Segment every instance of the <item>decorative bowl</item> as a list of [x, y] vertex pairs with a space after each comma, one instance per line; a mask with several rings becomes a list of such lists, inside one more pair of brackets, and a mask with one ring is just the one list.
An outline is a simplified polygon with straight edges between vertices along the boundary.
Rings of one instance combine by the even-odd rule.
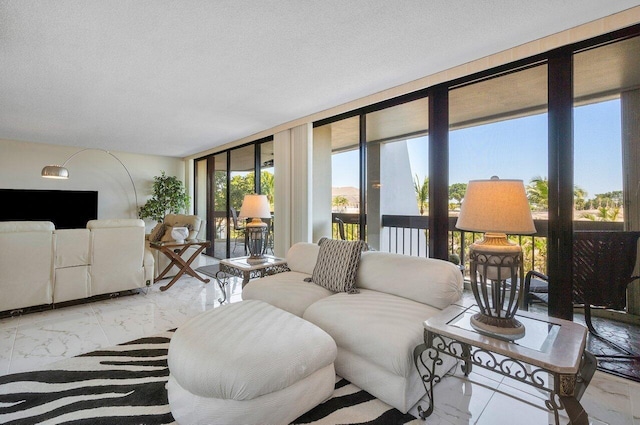
[[178, 243], [184, 243], [185, 240], [189, 234], [189, 231], [187, 227], [174, 227], [171, 232], [171, 237]]

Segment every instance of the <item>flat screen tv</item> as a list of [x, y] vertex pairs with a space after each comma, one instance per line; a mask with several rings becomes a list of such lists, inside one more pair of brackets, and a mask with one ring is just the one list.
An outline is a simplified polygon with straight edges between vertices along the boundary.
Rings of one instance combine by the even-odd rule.
[[0, 221], [52, 221], [57, 229], [85, 228], [87, 221], [98, 218], [98, 191], [46, 190], [10, 189], [0, 189]]

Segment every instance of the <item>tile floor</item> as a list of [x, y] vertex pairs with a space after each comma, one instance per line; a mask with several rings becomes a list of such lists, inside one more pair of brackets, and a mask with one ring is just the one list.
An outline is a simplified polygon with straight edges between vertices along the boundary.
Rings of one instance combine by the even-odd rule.
[[[168, 292], [161, 292], [157, 283], [147, 293], [90, 303], [0, 320], [0, 375], [36, 369], [52, 362], [147, 335], [153, 334], [177, 327], [187, 319], [202, 312], [219, 306], [220, 291], [214, 283], [205, 285], [193, 278], [181, 278]], [[467, 381], [460, 372], [443, 380], [435, 388], [436, 410], [424, 423], [448, 425], [470, 424], [493, 425], [533, 425], [553, 423], [553, 419], [544, 408], [544, 395], [521, 384], [480, 368], [475, 368]], [[597, 371], [581, 402], [589, 414], [591, 425], [640, 425], [640, 384]], [[232, 302], [240, 300], [240, 283], [236, 280], [232, 285]], [[415, 406], [411, 413], [417, 415]]]

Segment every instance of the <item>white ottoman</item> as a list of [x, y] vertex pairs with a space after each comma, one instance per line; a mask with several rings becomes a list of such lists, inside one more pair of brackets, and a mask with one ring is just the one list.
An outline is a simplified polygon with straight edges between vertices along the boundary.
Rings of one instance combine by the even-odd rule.
[[302, 414], [329, 398], [333, 391], [335, 382], [334, 360], [337, 354], [336, 344], [330, 336], [318, 327], [292, 314], [260, 301], [248, 300], [231, 304], [209, 311], [191, 319], [177, 329], [171, 341], [168, 356], [170, 375], [167, 385], [169, 404], [176, 422], [186, 425], [199, 424], [288, 424]]

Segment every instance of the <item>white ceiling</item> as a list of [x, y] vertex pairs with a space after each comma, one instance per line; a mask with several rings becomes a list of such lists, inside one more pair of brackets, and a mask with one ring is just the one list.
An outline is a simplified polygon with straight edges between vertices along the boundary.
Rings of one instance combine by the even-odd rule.
[[401, 84], [639, 5], [640, 0], [398, 0], [394, 1], [366, 0], [252, 0], [207, 1], [131, 0], [0, 0], [0, 138], [170, 156], [185, 156], [213, 148], [272, 127]]

